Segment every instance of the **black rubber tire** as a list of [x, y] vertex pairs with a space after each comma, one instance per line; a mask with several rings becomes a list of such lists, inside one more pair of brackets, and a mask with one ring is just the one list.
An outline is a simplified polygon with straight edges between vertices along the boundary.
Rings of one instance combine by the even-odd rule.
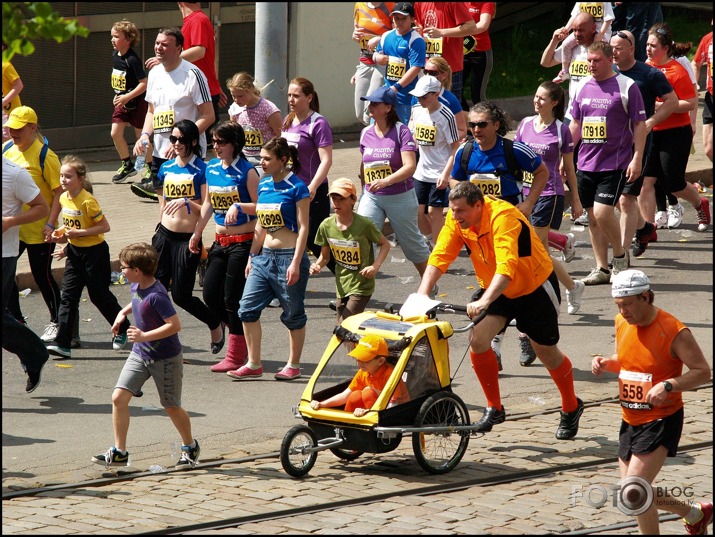
[[[459, 463], [467, 449], [470, 437], [469, 432], [460, 432], [442, 433], [414, 432], [412, 436], [413, 451], [417, 461], [424, 470], [431, 474], [444, 474], [449, 472]], [[415, 427], [424, 428], [431, 426], [464, 426], [470, 424], [468, 412], [465, 404], [455, 393], [443, 391], [430, 396], [422, 405], [415, 420]]]
[[304, 476], [309, 473], [316, 461], [317, 457], [317, 452], [313, 452], [306, 455], [301, 452], [304, 447], [313, 448], [317, 446], [317, 439], [315, 434], [310, 427], [304, 424], [300, 424], [291, 428], [286, 434], [281, 444], [280, 455], [280, 460], [283, 468], [287, 473], [293, 477], [299, 478]]
[[364, 452], [359, 451], [355, 450], [348, 450], [340, 448], [330, 448], [330, 451], [337, 457], [343, 460], [348, 461], [353, 461], [360, 457]]

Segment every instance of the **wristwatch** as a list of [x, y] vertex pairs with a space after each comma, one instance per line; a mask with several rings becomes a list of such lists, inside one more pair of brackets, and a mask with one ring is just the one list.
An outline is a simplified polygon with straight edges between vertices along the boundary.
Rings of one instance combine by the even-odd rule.
[[667, 380], [666, 380], [662, 382], [665, 389], [667, 392], [671, 392], [673, 388], [672, 383]]

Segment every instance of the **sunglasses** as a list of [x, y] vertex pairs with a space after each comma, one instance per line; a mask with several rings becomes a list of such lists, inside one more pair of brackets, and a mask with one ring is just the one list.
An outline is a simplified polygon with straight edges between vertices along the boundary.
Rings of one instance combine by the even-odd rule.
[[489, 121], [482, 121], [478, 122], [468, 122], [469, 129], [473, 129], [477, 127], [482, 129], [487, 127], [491, 122]]
[[185, 137], [177, 137], [173, 135], [171, 135], [170, 134], [169, 139], [172, 144], [178, 143], [177, 142], [183, 145], [187, 145], [185, 143]]
[[228, 143], [226, 140], [218, 139], [213, 139], [212, 141], [214, 146], [222, 146], [227, 144]]
[[123, 265], [120, 266], [121, 270], [130, 270], [134, 268], [134, 267]]
[[666, 36], [667, 35], [667, 31], [663, 28], [658, 28], [654, 31], [658, 34], [662, 36]]
[[423, 71], [425, 75], [435, 76], [435, 77], [439, 75], [440, 74], [439, 71], [434, 70], [430, 70], [424, 69]]
[[633, 43], [627, 34], [621, 31], [617, 31], [619, 32], [616, 32], [616, 36], [623, 39], [627, 40], [632, 46], [633, 44]]

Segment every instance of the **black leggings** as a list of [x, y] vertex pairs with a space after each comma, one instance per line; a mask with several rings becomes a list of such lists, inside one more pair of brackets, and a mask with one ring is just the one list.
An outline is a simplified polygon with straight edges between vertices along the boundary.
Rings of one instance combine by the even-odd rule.
[[246, 280], [245, 271], [251, 247], [253, 241], [246, 241], [222, 246], [215, 241], [209, 250], [203, 288], [203, 297], [206, 304], [213, 312], [218, 313], [221, 318], [229, 327], [229, 334], [244, 335], [243, 326], [238, 313], [239, 306]]
[[[309, 217], [309, 232], [307, 240], [307, 248], [317, 258], [320, 256], [322, 248], [314, 242], [317, 231], [320, 225], [330, 214], [330, 202], [328, 192], [329, 188], [327, 180], [317, 189], [316, 194], [310, 204]], [[331, 255], [329, 262], [326, 266], [335, 275], [335, 263]]]
[[[464, 56], [463, 83], [465, 87], [469, 85], [471, 89], [472, 106], [482, 101], [486, 100], [486, 91], [493, 66], [493, 53], [491, 49], [487, 51], [477, 51]], [[464, 92], [462, 92], [461, 102], [463, 111], [468, 111], [470, 107], [464, 96]]]
[[[19, 255], [22, 255], [23, 251], [27, 250], [28, 258], [32, 275], [37, 286], [40, 291], [50, 313], [50, 321], [54, 323], [58, 322], [59, 307], [61, 300], [60, 288], [52, 274], [52, 255], [57, 243], [50, 243], [30, 244], [20, 241], [19, 246]], [[19, 321], [24, 322], [19, 300], [19, 290], [16, 283], [13, 283], [8, 300], [7, 308], [11, 315]]]

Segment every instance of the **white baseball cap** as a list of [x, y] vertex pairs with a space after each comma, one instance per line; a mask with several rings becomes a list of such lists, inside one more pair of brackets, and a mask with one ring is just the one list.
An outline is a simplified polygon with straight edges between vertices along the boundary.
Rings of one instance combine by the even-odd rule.
[[416, 97], [421, 97], [429, 93], [436, 92], [440, 92], [442, 88], [442, 85], [436, 77], [429, 75], [427, 75], [422, 77], [418, 80], [414, 89], [408, 93]]
[[612, 298], [618, 298], [637, 295], [650, 290], [650, 283], [648, 278], [642, 271], [630, 269], [631, 270], [622, 271], [614, 276], [612, 284]]

